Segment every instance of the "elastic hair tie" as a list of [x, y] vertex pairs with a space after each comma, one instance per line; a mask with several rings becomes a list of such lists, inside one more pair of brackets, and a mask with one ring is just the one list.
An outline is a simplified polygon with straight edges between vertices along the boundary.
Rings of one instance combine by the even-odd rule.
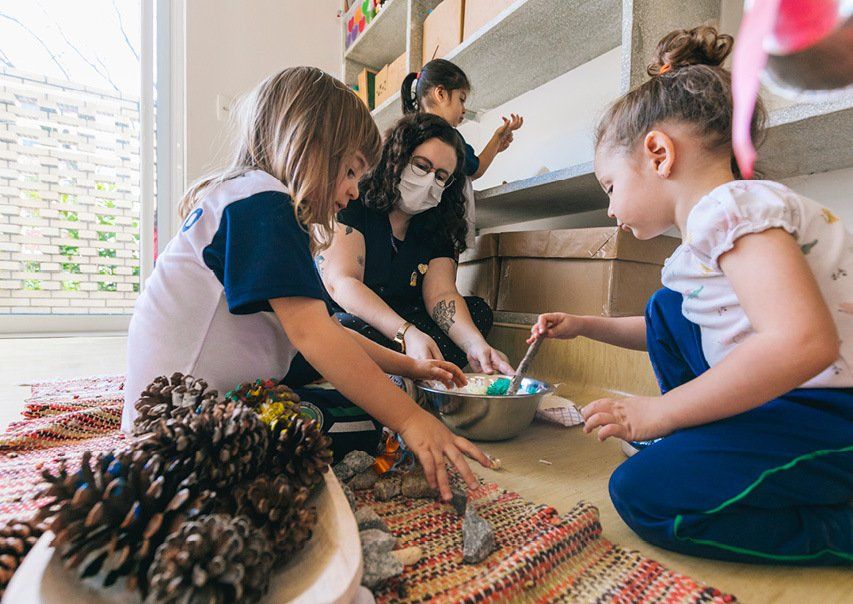
[[661, 66], [658, 75], [662, 75], [670, 71], [672, 68], [670, 63], [666, 63]]

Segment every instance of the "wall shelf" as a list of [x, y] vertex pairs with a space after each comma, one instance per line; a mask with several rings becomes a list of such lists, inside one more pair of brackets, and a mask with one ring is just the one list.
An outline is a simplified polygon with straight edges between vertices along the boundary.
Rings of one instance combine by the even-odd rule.
[[372, 20], [349, 48], [344, 52], [344, 59], [352, 61], [375, 70], [379, 69], [392, 61], [406, 51], [406, 38], [407, 4], [409, 0], [389, 0], [378, 15]]

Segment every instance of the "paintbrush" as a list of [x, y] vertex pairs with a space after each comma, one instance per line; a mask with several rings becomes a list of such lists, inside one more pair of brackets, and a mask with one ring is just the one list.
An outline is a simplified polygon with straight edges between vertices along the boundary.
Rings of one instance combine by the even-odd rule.
[[516, 369], [515, 375], [512, 379], [506, 393], [508, 395], [512, 395], [516, 394], [523, 378], [527, 372], [530, 364], [537, 353], [543, 340], [543, 336], [537, 336], [530, 345], [526, 353]]

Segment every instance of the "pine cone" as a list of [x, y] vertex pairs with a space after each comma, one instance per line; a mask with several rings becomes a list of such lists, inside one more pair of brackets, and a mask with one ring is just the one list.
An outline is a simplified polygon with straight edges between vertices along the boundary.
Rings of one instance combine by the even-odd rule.
[[0, 529], [0, 600], [2, 600], [6, 587], [23, 559], [30, 551], [44, 531], [43, 526], [33, 520], [28, 521], [12, 521]]
[[149, 433], [160, 419], [183, 419], [196, 409], [201, 402], [211, 400], [215, 401], [218, 395], [217, 390], [207, 391], [207, 382], [202, 379], [196, 379], [191, 376], [176, 372], [168, 379], [164, 376], [157, 377], [143, 392], [135, 404], [138, 414], [134, 422], [134, 434], [139, 435]]
[[279, 422], [272, 425], [272, 446], [271, 465], [273, 474], [283, 473], [290, 477], [296, 485], [301, 485], [310, 488], [322, 481], [321, 474], [327, 470], [334, 457], [331, 448], [331, 438], [322, 433], [318, 423], [314, 420], [307, 420], [303, 418], [296, 418], [289, 423]]
[[148, 573], [150, 588], [146, 603], [201, 602], [214, 603], [257, 602], [267, 590], [274, 558], [270, 541], [261, 531], [253, 528], [248, 518], [241, 516], [232, 517], [215, 513], [184, 524], [157, 549], [154, 562]]
[[66, 568], [76, 568], [82, 578], [104, 573], [104, 586], [112, 585], [120, 577], [128, 575], [128, 589], [146, 589], [145, 577], [157, 547], [172, 532], [186, 520], [208, 512], [214, 502], [214, 494], [203, 488], [197, 474], [192, 472], [185, 458], [170, 459], [152, 451], [130, 451], [100, 455], [94, 462], [90, 452], [83, 453], [79, 469], [70, 476], [64, 464], [55, 476], [46, 470], [43, 475], [48, 484], [40, 496], [52, 497], [40, 510], [35, 518], [48, 520], [48, 526], [54, 534], [53, 544], [64, 558]]
[[267, 462], [269, 447], [269, 431], [255, 412], [240, 403], [205, 400], [196, 409], [194, 413], [181, 420], [177, 419], [161, 420], [152, 424], [151, 432], [133, 445], [140, 451], [155, 451], [167, 458], [179, 460], [192, 466], [200, 481], [219, 491], [227, 491], [245, 479], [254, 477]]
[[286, 563], [310, 538], [317, 519], [316, 509], [306, 505], [310, 492], [307, 487], [295, 485], [284, 475], [274, 477], [260, 476], [235, 491], [236, 513], [247, 517], [270, 538], [279, 563]]

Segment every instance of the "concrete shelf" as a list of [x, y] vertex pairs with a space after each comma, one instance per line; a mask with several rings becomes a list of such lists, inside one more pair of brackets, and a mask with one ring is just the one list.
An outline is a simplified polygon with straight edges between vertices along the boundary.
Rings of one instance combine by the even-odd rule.
[[571, 214], [604, 208], [608, 206], [608, 198], [601, 188], [594, 174], [592, 161], [584, 163], [530, 178], [505, 184], [477, 192], [477, 228], [491, 228], [526, 221]]
[[853, 166], [853, 91], [845, 97], [835, 101], [815, 103], [800, 103], [770, 111], [766, 139], [758, 151], [757, 168], [765, 178], [778, 179], [844, 168]]
[[518, 0], [473, 34], [445, 57], [463, 69], [474, 86], [466, 105], [479, 113], [494, 108], [569, 71], [618, 46], [621, 40], [621, 0]]

